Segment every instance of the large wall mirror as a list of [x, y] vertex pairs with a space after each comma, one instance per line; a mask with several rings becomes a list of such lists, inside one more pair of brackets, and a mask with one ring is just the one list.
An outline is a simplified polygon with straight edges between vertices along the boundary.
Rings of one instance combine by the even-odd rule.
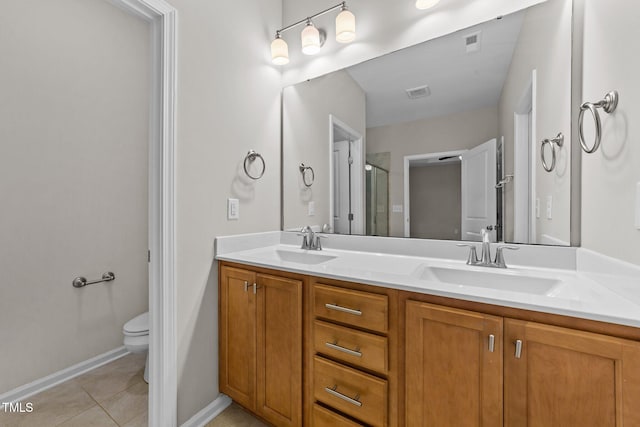
[[538, 244], [569, 245], [571, 241], [571, 134], [572, 0], [550, 0], [523, 10], [283, 89], [283, 230], [297, 230], [306, 225], [332, 233], [455, 240], [479, 240], [482, 228], [489, 230], [493, 241]]

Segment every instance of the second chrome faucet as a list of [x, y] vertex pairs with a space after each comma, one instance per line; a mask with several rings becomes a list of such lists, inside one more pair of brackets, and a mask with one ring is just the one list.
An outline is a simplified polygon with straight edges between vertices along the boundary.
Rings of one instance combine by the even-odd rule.
[[302, 242], [301, 249], [306, 250], [322, 250], [321, 239], [322, 236], [318, 235], [314, 232], [310, 226], [305, 226], [301, 231], [300, 235], [304, 237]]
[[491, 259], [489, 234], [485, 229], [481, 230], [482, 235], [481, 258], [479, 261], [478, 259], [475, 245], [466, 243], [456, 245], [463, 247], [469, 247], [470, 249], [467, 261], [467, 265], [483, 266], [497, 268], [507, 268], [503, 254], [503, 249], [514, 250], [519, 250], [517, 246], [503, 245], [497, 246], [495, 257], [493, 261]]

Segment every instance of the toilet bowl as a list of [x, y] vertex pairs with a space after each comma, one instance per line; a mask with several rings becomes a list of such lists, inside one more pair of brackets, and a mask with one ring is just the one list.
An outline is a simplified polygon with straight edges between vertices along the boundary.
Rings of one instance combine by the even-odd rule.
[[144, 379], [148, 384], [148, 363], [149, 357], [148, 353], [149, 343], [149, 313], [146, 312], [128, 321], [123, 327], [124, 341], [124, 345], [130, 353], [138, 353], [147, 351], [147, 358], [145, 364]]

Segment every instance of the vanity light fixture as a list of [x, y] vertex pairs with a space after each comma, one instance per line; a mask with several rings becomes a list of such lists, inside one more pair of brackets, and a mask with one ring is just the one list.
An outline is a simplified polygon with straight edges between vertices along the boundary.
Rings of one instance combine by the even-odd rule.
[[289, 61], [288, 46], [285, 40], [281, 38], [282, 33], [302, 24], [306, 24], [301, 34], [302, 52], [307, 55], [312, 55], [317, 53], [321, 48], [323, 41], [321, 37], [321, 32], [314, 25], [312, 19], [337, 9], [342, 9], [336, 18], [336, 41], [340, 43], [348, 43], [353, 41], [356, 35], [355, 30], [355, 17], [353, 13], [348, 10], [347, 5], [345, 1], [308, 17], [276, 31], [276, 35], [271, 44], [272, 62], [277, 65], [286, 65]]
[[424, 10], [429, 9], [435, 6], [439, 3], [440, 0], [416, 0], [415, 6], [417, 9]]

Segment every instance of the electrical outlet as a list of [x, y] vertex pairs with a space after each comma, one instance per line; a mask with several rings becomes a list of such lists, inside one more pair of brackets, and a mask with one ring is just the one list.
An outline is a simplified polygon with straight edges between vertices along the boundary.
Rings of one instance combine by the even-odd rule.
[[548, 220], [551, 220], [552, 218], [552, 197], [553, 196], [549, 195], [546, 200], [546, 216]]
[[227, 199], [227, 219], [230, 220], [235, 220], [239, 219], [239, 199], [234, 199], [231, 198]]
[[309, 201], [308, 204], [308, 216], [314, 216], [315, 214], [315, 202], [313, 201]]
[[537, 197], [535, 200], [535, 214], [536, 218], [540, 218], [540, 199]]

